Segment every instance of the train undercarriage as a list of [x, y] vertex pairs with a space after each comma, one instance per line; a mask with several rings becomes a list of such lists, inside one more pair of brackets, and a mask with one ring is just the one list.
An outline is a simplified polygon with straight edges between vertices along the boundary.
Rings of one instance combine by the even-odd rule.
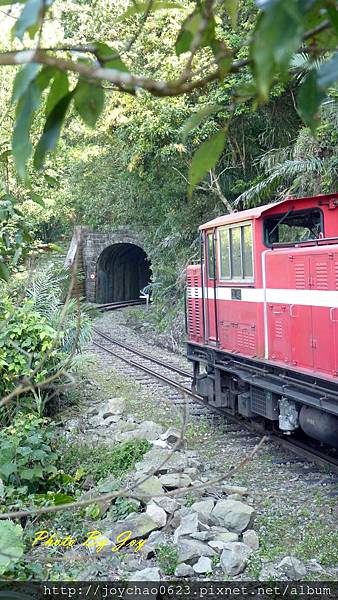
[[262, 360], [231, 354], [210, 346], [202, 346], [188, 341], [187, 346], [187, 358], [193, 363], [194, 375], [192, 387], [193, 391], [204, 398], [208, 405], [231, 415], [238, 415], [257, 422], [263, 421], [269, 424], [270, 429], [282, 431], [286, 436], [301, 430], [308, 436], [338, 449], [338, 383], [319, 377], [297, 371]]

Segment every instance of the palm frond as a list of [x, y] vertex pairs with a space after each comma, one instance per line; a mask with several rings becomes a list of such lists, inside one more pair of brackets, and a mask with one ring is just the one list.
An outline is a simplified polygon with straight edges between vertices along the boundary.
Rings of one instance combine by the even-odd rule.
[[257, 200], [262, 201], [269, 195], [273, 194], [281, 183], [288, 183], [291, 190], [296, 189], [298, 183], [297, 179], [301, 174], [319, 172], [323, 169], [323, 160], [312, 156], [310, 159], [292, 159], [286, 160], [282, 163], [274, 166], [267, 172], [267, 176], [255, 185], [250, 188], [243, 193], [236, 199], [235, 204], [242, 203], [248, 205]]

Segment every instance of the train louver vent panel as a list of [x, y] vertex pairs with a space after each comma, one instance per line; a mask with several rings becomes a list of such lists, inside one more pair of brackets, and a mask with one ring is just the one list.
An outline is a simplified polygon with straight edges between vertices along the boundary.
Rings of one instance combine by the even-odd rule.
[[251, 386], [251, 411], [266, 418], [272, 420], [277, 420], [279, 415], [278, 400], [276, 395], [255, 386]]
[[295, 265], [295, 287], [298, 289], [303, 289], [306, 287], [305, 276], [305, 265], [301, 263]]
[[326, 262], [318, 262], [316, 265], [316, 288], [319, 289], [327, 290], [328, 288], [328, 266]]
[[260, 415], [265, 416], [266, 416], [266, 398], [265, 393], [262, 389], [258, 388], [252, 386], [251, 391], [251, 405], [252, 411]]
[[187, 280], [187, 284], [188, 288], [187, 292], [188, 306], [188, 333], [194, 336], [200, 336], [201, 330], [200, 305], [199, 307], [199, 292], [198, 287], [199, 285], [198, 276], [194, 275], [188, 275]]
[[198, 278], [199, 277], [195, 276], [194, 281], [195, 301], [195, 330], [197, 335], [200, 335], [201, 331], [200, 312], [199, 308], [198, 287]]

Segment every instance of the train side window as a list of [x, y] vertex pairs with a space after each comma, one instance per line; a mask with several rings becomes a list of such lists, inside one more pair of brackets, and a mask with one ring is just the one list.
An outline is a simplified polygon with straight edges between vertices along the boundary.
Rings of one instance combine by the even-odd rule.
[[231, 272], [232, 278], [242, 278], [242, 271], [241, 248], [241, 227], [235, 227], [230, 229], [231, 251]]
[[229, 229], [222, 229], [219, 231], [220, 249], [220, 275], [221, 279], [223, 278], [230, 279], [230, 248]]
[[252, 228], [251, 224], [246, 223], [245, 225], [241, 225], [226, 227], [219, 230], [220, 264], [220, 278], [230, 280], [244, 280], [248, 279], [252, 280], [253, 276], [253, 261]]
[[214, 252], [213, 233], [209, 233], [207, 237], [207, 251], [208, 277], [211, 279], [215, 279], [215, 267]]
[[323, 229], [322, 214], [320, 209], [308, 209], [301, 211], [290, 210], [286, 213], [280, 213], [264, 219], [264, 239], [265, 245], [270, 246], [274, 244], [293, 244], [298, 242], [302, 242], [319, 238], [321, 233], [324, 233]]
[[242, 251], [243, 261], [243, 274], [244, 278], [248, 277], [249, 278], [253, 278], [253, 255], [252, 238], [252, 234], [251, 225], [246, 225], [241, 228], [242, 230], [242, 245], [243, 253]]

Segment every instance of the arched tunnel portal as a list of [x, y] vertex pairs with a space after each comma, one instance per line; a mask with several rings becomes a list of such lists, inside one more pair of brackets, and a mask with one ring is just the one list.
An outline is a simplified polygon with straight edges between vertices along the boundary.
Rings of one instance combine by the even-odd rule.
[[150, 263], [144, 250], [139, 246], [133, 243], [123, 243], [119, 242], [111, 245], [105, 248], [101, 253], [98, 258], [96, 266], [96, 302], [102, 304], [111, 302], [138, 299], [140, 295], [140, 290], [146, 286], [150, 281], [151, 274]]

